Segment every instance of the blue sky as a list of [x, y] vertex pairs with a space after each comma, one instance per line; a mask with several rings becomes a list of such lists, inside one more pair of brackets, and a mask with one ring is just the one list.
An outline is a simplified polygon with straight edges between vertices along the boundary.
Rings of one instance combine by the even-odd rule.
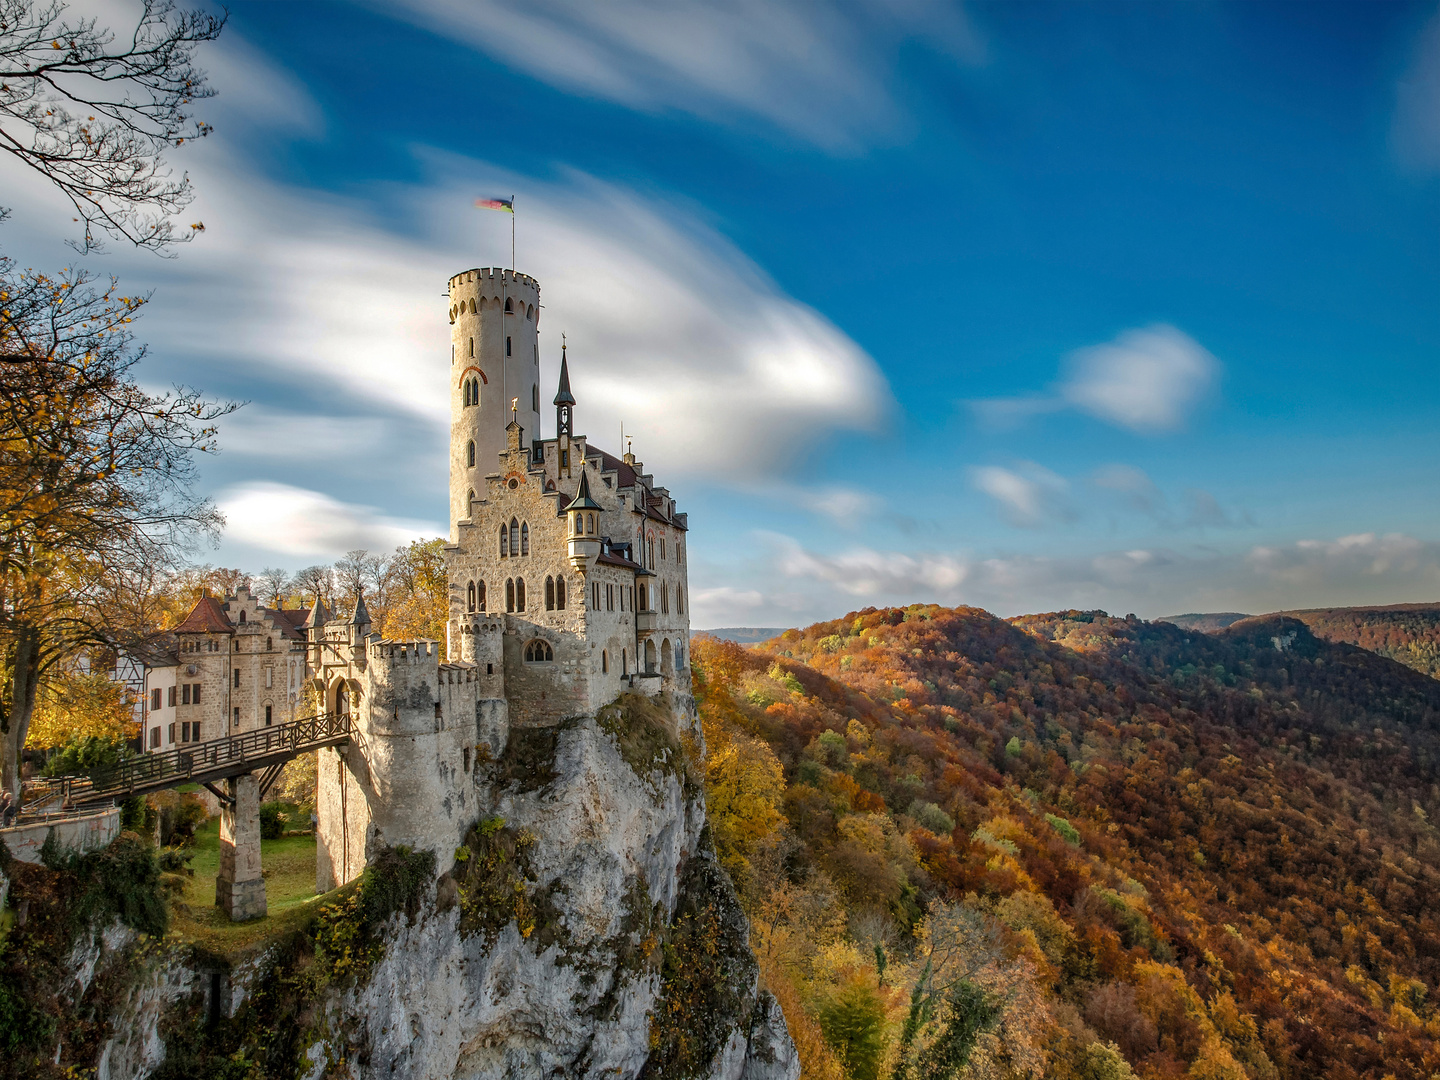
[[[925, 3], [583, 4], [406, 0], [382, 4], [233, 4], [230, 28], [203, 60], [221, 95], [204, 105], [217, 133], [173, 160], [194, 179], [206, 234], [170, 261], [111, 248], [88, 262], [156, 295], [138, 330], [153, 347], [144, 376], [247, 400], [202, 476], [230, 521], [222, 548], [201, 558], [251, 568], [301, 565], [445, 531], [446, 278], [458, 269], [509, 262], [509, 219], [470, 208], [476, 196], [517, 195], [518, 266], [542, 281], [542, 373], [552, 381], [567, 332], [581, 429], [614, 450], [622, 420], [640, 456], [690, 513], [695, 625], [788, 625], [890, 602], [972, 603], [1003, 614], [1077, 606], [1158, 614], [1440, 599], [1440, 15], [1433, 4], [942, 5]], [[40, 266], [67, 258], [54, 240], [69, 219], [52, 194], [7, 171], [7, 247]]]

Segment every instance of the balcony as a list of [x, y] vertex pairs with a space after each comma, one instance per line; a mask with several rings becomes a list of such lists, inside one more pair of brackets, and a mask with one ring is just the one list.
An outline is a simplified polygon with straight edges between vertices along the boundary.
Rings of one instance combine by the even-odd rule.
[[640, 611], [636, 613], [636, 626], [638, 631], [642, 633], [654, 632], [657, 628], [658, 620], [658, 613], [652, 610], [647, 611]]

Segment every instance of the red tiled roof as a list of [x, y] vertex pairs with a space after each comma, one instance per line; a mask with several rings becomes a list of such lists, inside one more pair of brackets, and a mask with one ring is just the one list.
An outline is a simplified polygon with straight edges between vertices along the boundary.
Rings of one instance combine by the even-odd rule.
[[289, 609], [277, 608], [275, 609], [265, 609], [273, 618], [277, 627], [285, 638], [298, 640], [302, 638], [301, 628], [310, 613], [305, 609]]
[[185, 620], [173, 630], [177, 633], [232, 632], [234, 628], [228, 616], [217, 599], [207, 594], [202, 596]]
[[602, 465], [603, 471], [613, 471], [617, 473], [617, 486], [621, 488], [633, 486], [636, 482], [636, 474], [633, 468], [621, 459], [617, 458], [601, 449], [587, 443], [587, 449], [594, 450], [599, 453], [602, 459]]
[[643, 568], [638, 564], [619, 555], [609, 552], [602, 552], [596, 559], [597, 563], [625, 568], [635, 570], [642, 570]]

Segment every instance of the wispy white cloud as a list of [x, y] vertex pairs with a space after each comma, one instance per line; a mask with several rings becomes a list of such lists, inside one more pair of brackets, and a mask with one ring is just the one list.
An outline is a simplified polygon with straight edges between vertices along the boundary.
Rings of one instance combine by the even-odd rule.
[[1418, 36], [1411, 63], [1396, 86], [1396, 105], [1392, 126], [1392, 143], [1399, 160], [1412, 168], [1430, 170], [1440, 168], [1440, 10], [1427, 21]]
[[379, 12], [407, 19], [565, 91], [610, 101], [646, 113], [677, 111], [732, 124], [759, 120], [829, 151], [853, 151], [876, 139], [894, 139], [906, 120], [889, 87], [901, 45], [912, 40], [964, 63], [977, 63], [984, 54], [979, 38], [960, 5], [934, 0], [867, 0], [838, 6], [801, 0], [610, 0], [604, 4], [574, 0], [536, 0], [524, 5], [503, 4], [497, 0], [403, 0], [372, 6]]
[[[448, 275], [501, 254], [500, 223], [470, 209], [477, 183], [521, 192], [521, 264], [543, 287], [542, 379], [554, 380], [560, 331], [568, 331], [579, 428], [613, 450], [620, 423], [635, 435], [635, 452], [663, 465], [666, 480], [695, 475], [733, 486], [783, 477], [800, 447], [815, 447], [835, 432], [877, 431], [895, 406], [887, 382], [874, 360], [820, 313], [787, 295], [725, 237], [685, 206], [568, 171], [549, 179], [517, 176], [473, 160], [419, 150], [429, 182], [345, 197], [275, 183], [257, 175], [229, 145], [211, 139], [186, 159], [200, 195], [193, 212], [208, 223], [206, 235], [171, 263], [117, 250], [107, 258], [131, 289], [158, 287], [151, 313], [139, 328], [154, 348], [147, 372], [249, 397], [260, 391], [259, 407], [282, 408], [285, 396], [300, 397], [317, 427], [343, 427], [346, 416], [373, 415], [372, 439], [387, 420], [429, 424], [443, 443], [448, 417], [449, 332], [443, 295]], [[259, 422], [237, 420], [234, 431], [252, 454], [264, 450], [253, 437]], [[820, 512], [842, 510], [833, 492], [815, 497]], [[489, 227], [493, 233], [479, 256], [473, 239]]]
[[1227, 510], [1211, 492], [1197, 488], [1186, 489], [1182, 494], [1179, 512], [1172, 508], [1170, 500], [1143, 470], [1130, 465], [1112, 464], [1097, 469], [1088, 479], [1089, 485], [1103, 496], [1127, 509], [1144, 515], [1166, 529], [1184, 529], [1231, 528], [1255, 523], [1247, 512]]
[[[780, 587], [808, 592], [805, 615], [815, 619], [841, 615], [846, 604], [835, 601], [837, 589], [854, 605], [928, 602], [977, 605], [1004, 615], [1073, 608], [1131, 612], [1155, 618], [1169, 611], [1236, 610], [1256, 613], [1297, 608], [1432, 600], [1440, 595], [1440, 544], [1409, 536], [1367, 533], [1330, 540], [1310, 540], [1225, 552], [1142, 547], [1063, 558], [1011, 553], [986, 558], [958, 552], [902, 552], [855, 546], [838, 553], [816, 552], [787, 536], [760, 535], [770, 548], [769, 569]], [[753, 615], [764, 622], [764, 607]]]
[[1173, 326], [1161, 324], [1125, 331], [1110, 342], [1077, 350], [1068, 356], [1064, 376], [1047, 394], [975, 401], [970, 404], [978, 419], [994, 426], [1010, 426], [1036, 415], [1074, 409], [1141, 434], [1157, 434], [1182, 428], [1191, 412], [1215, 389], [1221, 370], [1218, 360], [1191, 338]]
[[1113, 464], [1097, 469], [1090, 478], [1090, 483], [1101, 491], [1110, 493], [1119, 498], [1122, 503], [1130, 508], [1155, 519], [1163, 519], [1169, 515], [1165, 497], [1158, 487], [1144, 471], [1136, 467], [1120, 464]]
[[431, 522], [401, 520], [386, 515], [376, 507], [343, 502], [323, 493], [274, 482], [246, 482], [218, 492], [216, 502], [226, 517], [226, 540], [295, 560], [332, 560], [357, 547], [383, 552], [416, 539], [427, 539], [444, 532], [444, 526]]
[[976, 488], [992, 498], [998, 504], [1002, 517], [1012, 525], [1029, 528], [1038, 527], [1048, 522], [1073, 520], [1075, 513], [1068, 500], [1069, 483], [1061, 476], [1033, 462], [1019, 462], [1013, 469], [997, 466], [981, 466], [970, 469], [971, 481]]

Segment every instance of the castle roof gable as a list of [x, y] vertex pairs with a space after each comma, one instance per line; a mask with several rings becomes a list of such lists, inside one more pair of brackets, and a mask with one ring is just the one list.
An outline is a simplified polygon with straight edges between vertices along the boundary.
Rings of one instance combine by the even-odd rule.
[[234, 625], [217, 599], [205, 593], [198, 601], [186, 618], [173, 630], [177, 633], [233, 633]]

